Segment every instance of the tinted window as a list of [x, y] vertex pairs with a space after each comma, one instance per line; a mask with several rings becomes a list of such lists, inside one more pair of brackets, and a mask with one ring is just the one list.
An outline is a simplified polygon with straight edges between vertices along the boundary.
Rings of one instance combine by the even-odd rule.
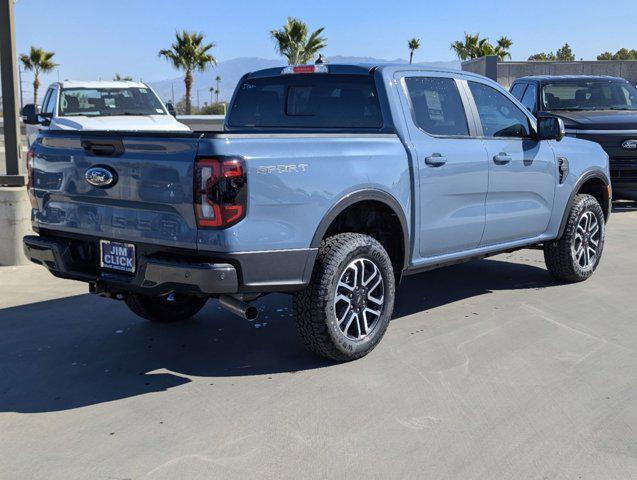
[[629, 110], [637, 110], [637, 90], [631, 83], [614, 80], [575, 80], [566, 82], [560, 82], [544, 85], [542, 89], [542, 98], [543, 108], [549, 110], [602, 110], [606, 109]]
[[537, 102], [537, 87], [533, 84], [529, 84], [527, 89], [522, 98], [521, 102], [529, 111], [533, 112], [536, 110]]
[[524, 94], [524, 89], [525, 91], [526, 84], [522, 83], [517, 83], [512, 87], [511, 92], [518, 100], [521, 100]]
[[372, 75], [346, 75], [314, 74], [296, 75], [292, 74], [265, 78], [246, 79], [239, 87], [227, 121], [230, 127], [318, 128], [379, 128], [382, 124], [382, 115]]
[[530, 127], [528, 117], [508, 98], [502, 93], [496, 89], [483, 84], [473, 82], [469, 82], [470, 88], [477, 106], [485, 137], [530, 137]]
[[468, 125], [464, 108], [454, 80], [449, 78], [430, 78], [414, 77], [405, 79], [405, 81], [411, 102], [414, 118], [417, 125], [426, 132], [433, 135], [456, 136], [465, 136], [469, 135]]

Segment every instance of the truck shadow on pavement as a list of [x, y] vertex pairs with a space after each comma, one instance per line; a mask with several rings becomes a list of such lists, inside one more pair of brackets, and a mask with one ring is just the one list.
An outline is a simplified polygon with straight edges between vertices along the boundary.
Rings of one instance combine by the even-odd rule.
[[[190, 376], [205, 377], [214, 383], [215, 378], [278, 374], [336, 366], [307, 352], [296, 334], [290, 296], [270, 295], [257, 302], [262, 314], [256, 322], [245, 321], [220, 309], [216, 301], [211, 301], [197, 317], [181, 324], [155, 325], [138, 318], [121, 303], [86, 294], [0, 310], [0, 412], [32, 413], [67, 410], [166, 390], [191, 382]], [[456, 301], [500, 290], [540, 288], [554, 284], [546, 271], [536, 266], [493, 260], [485, 260], [407, 277], [399, 289], [394, 320]]]

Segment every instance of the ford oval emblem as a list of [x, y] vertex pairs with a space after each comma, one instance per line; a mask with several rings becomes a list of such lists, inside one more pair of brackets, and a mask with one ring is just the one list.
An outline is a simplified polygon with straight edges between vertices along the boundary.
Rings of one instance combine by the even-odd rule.
[[85, 174], [85, 178], [88, 183], [98, 188], [107, 188], [111, 187], [115, 184], [117, 180], [117, 176], [115, 172], [108, 167], [104, 166], [95, 166], [88, 169]]
[[625, 140], [622, 144], [622, 148], [626, 150], [637, 150], [637, 139], [631, 139], [629, 140]]

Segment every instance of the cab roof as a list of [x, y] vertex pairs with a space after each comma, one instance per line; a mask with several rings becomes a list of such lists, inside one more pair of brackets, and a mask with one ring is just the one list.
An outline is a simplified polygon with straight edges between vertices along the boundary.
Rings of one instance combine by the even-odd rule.
[[[439, 67], [401, 63], [368, 63], [346, 64], [335, 64], [327, 63], [328, 73], [333, 74], [342, 74], [359, 75], [372, 74], [378, 70], [404, 70], [406, 69], [415, 71], [436, 72], [445, 72], [456, 75], [460, 74], [473, 77], [484, 78], [482, 76], [465, 71]], [[269, 68], [248, 73], [246, 78], [258, 78], [278, 76], [283, 74], [283, 70], [288, 66]]]
[[116, 88], [149, 88], [144, 83], [129, 81], [87, 81], [65, 80], [57, 83], [64, 89], [83, 88], [89, 89], [98, 88], [105, 88], [109, 89]]
[[625, 79], [618, 77], [611, 76], [579, 75], [536, 75], [534, 76], [526, 76], [515, 79], [515, 82], [520, 81], [554, 82], [567, 82], [576, 80], [593, 81], [607, 81], [611, 80], [620, 81], [626, 81]]

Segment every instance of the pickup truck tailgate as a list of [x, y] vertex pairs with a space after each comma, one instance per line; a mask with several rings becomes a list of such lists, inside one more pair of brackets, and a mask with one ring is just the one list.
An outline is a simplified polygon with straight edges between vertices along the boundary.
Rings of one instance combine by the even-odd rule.
[[[34, 187], [33, 194], [38, 207], [34, 211], [34, 220], [39, 228], [99, 237], [179, 247], [196, 248], [197, 229], [193, 207], [193, 172], [198, 143], [198, 134], [172, 134], [168, 135], [113, 133], [104, 135], [75, 132], [52, 132], [41, 136], [32, 148], [31, 182]], [[98, 182], [105, 169], [113, 177], [111, 183], [96, 186], [87, 180], [87, 173], [96, 173]]]

